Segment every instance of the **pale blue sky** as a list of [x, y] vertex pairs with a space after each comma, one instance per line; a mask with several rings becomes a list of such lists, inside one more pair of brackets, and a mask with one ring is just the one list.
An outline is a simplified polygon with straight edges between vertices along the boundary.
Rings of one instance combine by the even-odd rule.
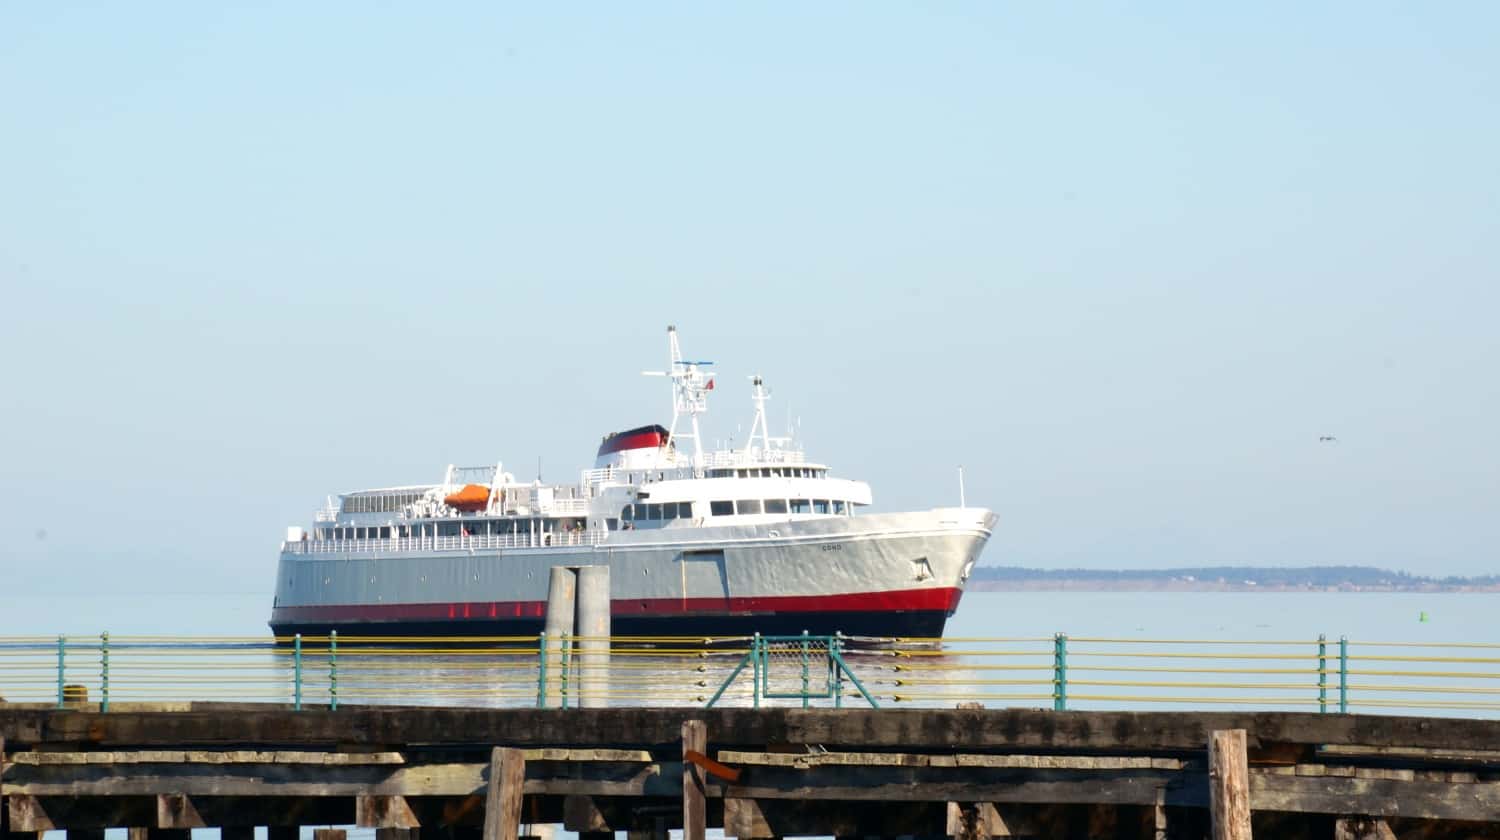
[[706, 423], [722, 437], [749, 425], [747, 373], [762, 371], [773, 388], [773, 428], [798, 415], [810, 455], [871, 484], [881, 510], [956, 502], [955, 464], [967, 465], [969, 499], [1002, 515], [984, 562], [1044, 566], [1365, 563], [1440, 574], [1500, 572], [1500, 337], [1500, 53], [1500, 6], [1489, 4], [826, 4], [403, 5], [399, 4], [8, 4], [0, 12], [0, 343], [5, 373], [0, 499], [5, 596], [65, 591], [271, 591], [277, 541], [333, 491], [436, 480], [447, 463], [544, 464], [549, 480], [576, 475], [606, 431], [667, 419], [662, 383], [637, 374], [663, 364], [665, 324], [679, 325], [689, 355], [718, 360], [722, 378]]

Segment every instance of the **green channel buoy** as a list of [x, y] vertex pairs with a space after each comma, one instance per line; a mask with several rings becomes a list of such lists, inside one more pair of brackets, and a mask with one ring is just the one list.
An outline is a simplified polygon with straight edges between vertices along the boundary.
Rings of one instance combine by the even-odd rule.
[[1419, 622], [1423, 623], [1428, 622], [1428, 614], [1424, 611], [1419, 611]]

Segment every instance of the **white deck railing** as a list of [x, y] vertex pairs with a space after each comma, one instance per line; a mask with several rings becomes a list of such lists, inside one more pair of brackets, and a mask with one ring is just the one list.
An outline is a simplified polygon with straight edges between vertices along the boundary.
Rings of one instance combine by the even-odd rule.
[[282, 552], [295, 554], [356, 553], [382, 553], [433, 551], [463, 551], [514, 548], [540, 548], [596, 545], [605, 539], [606, 532], [594, 530], [540, 533], [526, 533], [499, 535], [404, 537], [365, 539], [309, 539], [283, 542]]

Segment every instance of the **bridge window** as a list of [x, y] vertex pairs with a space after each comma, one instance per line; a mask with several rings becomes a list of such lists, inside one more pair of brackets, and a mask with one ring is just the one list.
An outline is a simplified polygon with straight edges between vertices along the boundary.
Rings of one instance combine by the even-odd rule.
[[734, 503], [731, 501], [710, 501], [710, 512], [712, 516], [726, 516], [734, 514]]
[[846, 511], [846, 503], [841, 500], [835, 500], [832, 502], [833, 506], [833, 512], [838, 515], [845, 515]]
[[804, 499], [792, 499], [790, 502], [790, 512], [793, 514], [805, 514], [810, 512], [810, 505], [808, 500]]
[[783, 514], [787, 513], [788, 507], [785, 499], [769, 499], [764, 501], [764, 511], [768, 514]]
[[760, 500], [740, 500], [736, 502], [736, 512], [739, 514], [758, 514], [762, 512], [762, 504]]
[[820, 514], [825, 514], [829, 513], [829, 504], [828, 500], [813, 500], [813, 512]]
[[650, 503], [645, 506], [648, 520], [655, 521], [660, 521], [662, 518], [662, 507], [660, 503]]

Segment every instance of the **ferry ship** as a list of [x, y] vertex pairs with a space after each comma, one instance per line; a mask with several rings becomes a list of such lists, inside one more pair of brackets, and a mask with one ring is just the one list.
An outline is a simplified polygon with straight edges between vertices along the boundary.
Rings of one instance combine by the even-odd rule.
[[669, 379], [675, 403], [671, 425], [645, 425], [605, 436], [593, 464], [574, 485], [519, 481], [500, 464], [481, 467], [448, 467], [441, 483], [354, 491], [330, 499], [308, 528], [289, 527], [281, 551], [270, 625], [275, 633], [378, 635], [534, 635], [543, 629], [550, 568], [606, 564], [610, 569], [612, 630], [618, 636], [798, 634], [938, 638], [959, 603], [966, 582], [997, 521], [991, 510], [964, 506], [871, 514], [872, 491], [865, 482], [835, 477], [827, 465], [810, 461], [790, 437], [771, 436], [766, 421], [767, 390], [759, 375], [751, 379], [754, 417], [749, 438], [742, 446], [704, 451], [699, 420], [716, 385], [710, 362], [683, 360], [676, 329], [669, 327], [670, 369], [648, 373]]

